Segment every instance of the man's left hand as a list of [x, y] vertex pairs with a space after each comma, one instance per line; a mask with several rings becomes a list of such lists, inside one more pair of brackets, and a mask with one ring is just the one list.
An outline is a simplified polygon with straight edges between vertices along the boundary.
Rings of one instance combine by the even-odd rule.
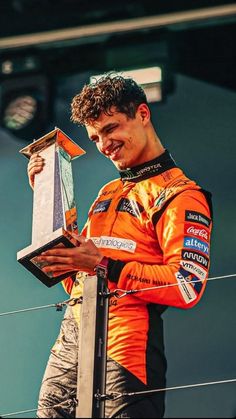
[[95, 245], [91, 239], [88, 239], [81, 235], [79, 236], [73, 234], [76, 243], [76, 247], [69, 248], [60, 246], [51, 249], [41, 253], [37, 258], [37, 262], [45, 262], [48, 264], [42, 268], [42, 269], [46, 274], [50, 272], [55, 277], [66, 272], [76, 272], [80, 270], [93, 274], [95, 266], [100, 262], [103, 256], [99, 249]]

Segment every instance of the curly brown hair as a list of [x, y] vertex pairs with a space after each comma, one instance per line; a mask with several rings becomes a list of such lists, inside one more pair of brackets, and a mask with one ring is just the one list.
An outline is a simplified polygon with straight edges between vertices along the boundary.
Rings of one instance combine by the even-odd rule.
[[71, 118], [72, 121], [83, 126], [99, 118], [100, 114], [104, 113], [108, 115], [112, 115], [111, 107], [115, 107], [116, 111], [126, 114], [128, 118], [133, 119], [135, 116], [138, 106], [142, 103], [147, 103], [147, 99], [144, 91], [133, 79], [124, 77], [113, 72], [109, 72], [91, 83], [84, 86], [80, 93], [73, 98], [71, 105], [71, 109], [72, 113]]

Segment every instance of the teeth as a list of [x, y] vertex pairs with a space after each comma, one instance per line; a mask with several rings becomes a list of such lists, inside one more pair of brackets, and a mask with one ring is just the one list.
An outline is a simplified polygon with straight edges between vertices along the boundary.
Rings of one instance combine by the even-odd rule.
[[110, 150], [106, 150], [105, 154], [110, 155], [110, 156], [114, 154], [115, 152], [116, 154], [116, 152], [120, 147], [121, 146], [118, 146], [114, 147], [114, 148]]
[[115, 146], [111, 149], [107, 149], [105, 152], [105, 153], [107, 156], [111, 156], [115, 154], [121, 147], [121, 145], [116, 145], [118, 146]]
[[111, 152], [113, 153], [117, 151], [120, 147], [121, 146], [118, 146], [114, 147], [114, 148]]

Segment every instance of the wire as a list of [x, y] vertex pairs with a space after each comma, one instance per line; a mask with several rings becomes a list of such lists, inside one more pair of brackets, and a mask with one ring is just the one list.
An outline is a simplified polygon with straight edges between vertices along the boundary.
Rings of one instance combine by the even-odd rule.
[[[140, 292], [150, 291], [158, 289], [171, 287], [175, 286], [179, 286], [179, 284], [177, 283], [171, 283], [173, 284], [168, 284], [151, 287], [140, 289], [134, 289], [128, 290], [120, 289], [118, 288], [113, 291], [112, 295], [116, 296], [119, 299], [125, 297], [126, 295], [133, 294]], [[211, 281], [228, 278], [232, 277], [236, 277], [236, 273], [234, 274], [227, 275], [214, 277], [211, 278], [207, 278], [206, 281]], [[190, 284], [195, 283], [202, 282], [201, 278], [197, 280], [191, 280]]]
[[[108, 399], [113, 400], [117, 400], [122, 397], [128, 396], [129, 397], [140, 395], [150, 394], [159, 392], [172, 391], [182, 389], [194, 388], [219, 384], [224, 384], [236, 382], [236, 378], [232, 379], [224, 380], [209, 382], [177, 386], [158, 389], [149, 390], [136, 392], [120, 393], [114, 393], [102, 395], [96, 394], [95, 393], [94, 397], [102, 401]], [[28, 413], [39, 411], [43, 409], [38, 409], [31, 409], [20, 411], [8, 413], [0, 415], [2, 418], [10, 416]], [[76, 405], [75, 398], [49, 407], [44, 409], [52, 409], [56, 407], [60, 407], [67, 403], [70, 408], [72, 404]]]
[[[98, 399], [103, 400], [107, 399], [116, 400], [122, 397], [126, 396], [130, 397], [138, 395], [150, 394], [154, 393], [174, 390], [183, 389], [206, 386], [217, 384], [223, 384], [236, 382], [236, 378], [234, 379], [224, 380], [218, 381], [201, 383], [186, 385], [149, 390], [137, 392], [121, 393], [114, 393], [102, 395], [98, 394], [95, 394], [95, 398], [97, 397]], [[82, 303], [82, 297], [79, 298], [71, 298], [62, 302], [41, 306], [1, 313], [0, 312], [0, 316], [4, 316], [14, 314], [54, 307], [58, 310], [62, 310], [65, 305], [73, 305]], [[153, 287], [148, 288], [140, 290], [128, 290], [128, 291], [119, 289], [115, 290], [112, 294], [117, 296], [118, 299], [130, 293], [142, 292], [171, 286], [179, 286], [176, 282], [175, 284], [170, 284]], [[27, 410], [19, 411], [0, 415], [2, 418], [10, 416], [35, 412], [41, 409], [29, 409]], [[228, 278], [236, 277], [236, 274], [230, 274], [228, 275], [218, 276], [216, 277], [208, 278], [207, 281], [210, 281]], [[62, 406], [65, 402], [63, 402], [44, 409], [50, 409], [56, 407]], [[71, 405], [72, 402], [75, 403], [74, 401], [69, 401], [65, 401]], [[201, 280], [191, 281], [192, 282], [202, 282]], [[119, 292], [123, 292], [123, 295], [119, 295]]]
[[206, 280], [210, 281], [213, 280], [222, 279], [230, 277], [235, 277], [236, 276], [236, 272], [235, 274], [232, 274], [221, 276], [209, 278]]
[[[47, 305], [12, 311], [0, 313], [0, 317], [15, 314], [32, 311], [37, 310], [39, 310], [52, 307], [57, 309], [57, 311], [61, 311], [64, 306], [68, 304], [73, 305], [82, 303], [82, 297], [78, 298], [71, 298], [62, 302]], [[111, 293], [107, 292], [106, 296], [114, 296], [117, 298], [121, 298], [129, 294], [133, 294], [135, 293], [148, 291], [163, 288], [167, 288], [172, 286], [176, 286], [180, 285], [177, 283], [173, 283], [175, 284], [159, 285], [161, 286], [151, 287], [139, 290], [138, 289], [130, 290], [116, 289], [112, 292]], [[207, 281], [211, 281], [221, 279], [236, 277], [236, 272], [235, 274], [231, 274], [227, 275], [208, 278]], [[202, 280], [194, 280], [190, 282], [192, 283], [199, 282], [202, 282]]]
[[105, 399], [116, 400], [122, 397], [128, 396], [129, 397], [140, 395], [150, 394], [160, 392], [170, 391], [175, 390], [191, 388], [206, 386], [208, 386], [218, 384], [223, 384], [236, 382], [236, 378], [233, 379], [216, 381], [193, 384], [177, 386], [158, 389], [140, 391], [136, 392], [120, 393], [113, 393], [105, 395], [100, 395], [100, 399]]
[[70, 399], [54, 405], [52, 406], [41, 408], [37, 408], [25, 410], [8, 413], [1, 415], [0, 414], [0, 418], [2, 418], [10, 416], [35, 412], [43, 410], [47, 410], [52, 409], [56, 407], [63, 407], [63, 406], [67, 407], [71, 407], [73, 404], [76, 405], [76, 403], [75, 399]]
[[27, 409], [29, 410], [18, 411], [4, 414], [0, 415], [1, 419], [2, 418], [10, 416], [29, 413], [35, 412], [38, 410], [36, 409]]
[[41, 306], [23, 309], [12, 311], [0, 313], [0, 317], [8, 315], [16, 314], [26, 312], [37, 310], [46, 309], [44, 308], [49, 308], [53, 307], [57, 309], [57, 311], [61, 311], [64, 306], [67, 305], [73, 305], [77, 304], [82, 303], [82, 298], [71, 298], [62, 302], [52, 304]]
[[48, 304], [50, 305], [47, 305], [36, 307], [25, 309], [23, 309], [12, 311], [1, 313], [0, 312], [0, 316], [4, 316], [9, 315], [20, 313], [36, 310], [38, 310], [46, 308], [54, 307], [57, 305], [53, 304]]

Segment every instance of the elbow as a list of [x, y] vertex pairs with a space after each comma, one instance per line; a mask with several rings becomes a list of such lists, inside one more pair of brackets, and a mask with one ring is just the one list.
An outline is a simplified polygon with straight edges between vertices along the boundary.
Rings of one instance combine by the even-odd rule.
[[191, 299], [189, 296], [189, 299], [185, 298], [181, 298], [181, 302], [180, 300], [179, 303], [178, 307], [182, 309], [186, 310], [190, 309], [194, 307], [198, 304], [201, 299], [203, 292], [201, 294], [197, 294], [196, 292], [196, 295], [191, 297]]

